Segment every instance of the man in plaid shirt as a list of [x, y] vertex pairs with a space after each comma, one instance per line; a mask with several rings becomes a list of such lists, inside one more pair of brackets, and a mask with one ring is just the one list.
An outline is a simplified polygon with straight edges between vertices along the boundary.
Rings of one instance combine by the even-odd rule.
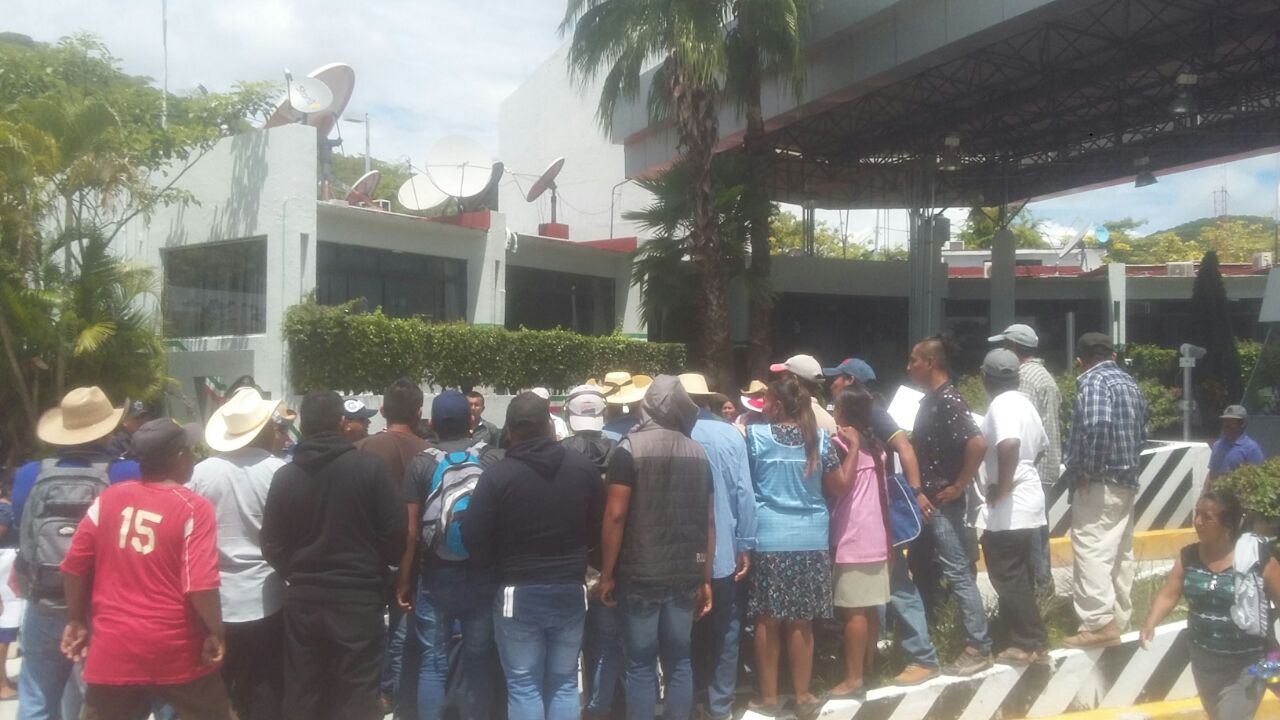
[[1081, 624], [1081, 632], [1063, 641], [1067, 646], [1081, 648], [1116, 644], [1132, 613], [1131, 592], [1135, 569], [1132, 541], [1141, 449], [1146, 437], [1147, 405], [1135, 381], [1116, 364], [1114, 347], [1106, 334], [1086, 333], [1077, 344], [1077, 360], [1083, 370], [1077, 381], [1078, 393], [1073, 412], [1071, 432], [1065, 455], [1066, 477], [1073, 486], [1071, 539], [1074, 555], [1074, 605]]
[[[1061, 398], [1057, 382], [1045, 367], [1043, 360], [1037, 356], [1038, 336], [1032, 327], [1022, 324], [1014, 324], [998, 335], [989, 338], [990, 342], [1000, 344], [1015, 353], [1019, 360], [1019, 391], [1027, 395], [1039, 415], [1049, 442], [1035, 463], [1046, 499], [1051, 498], [1051, 488], [1059, 479], [1061, 460], [1061, 439], [1059, 421]], [[1047, 521], [1034, 538], [1033, 561], [1036, 591], [1043, 596], [1053, 596], [1053, 583], [1049, 547], [1049, 529]]]

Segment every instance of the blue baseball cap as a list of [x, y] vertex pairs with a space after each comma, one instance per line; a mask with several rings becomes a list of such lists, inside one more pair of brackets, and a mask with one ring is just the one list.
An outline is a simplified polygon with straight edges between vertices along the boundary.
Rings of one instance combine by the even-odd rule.
[[436, 423], [451, 420], [459, 420], [469, 422], [471, 413], [469, 401], [464, 394], [456, 390], [445, 390], [434, 398], [431, 407], [431, 420]]
[[853, 377], [861, 383], [867, 383], [877, 380], [874, 371], [868, 363], [858, 358], [847, 358], [836, 367], [823, 369], [823, 375], [827, 377], [835, 377], [843, 375]]

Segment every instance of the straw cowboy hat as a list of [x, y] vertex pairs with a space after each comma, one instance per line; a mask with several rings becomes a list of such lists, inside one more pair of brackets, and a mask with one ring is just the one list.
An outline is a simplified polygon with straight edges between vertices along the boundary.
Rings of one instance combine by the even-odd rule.
[[104, 438], [118, 426], [125, 412], [125, 407], [115, 408], [102, 390], [97, 386], [74, 388], [65, 395], [59, 405], [45, 412], [40, 418], [37, 425], [37, 435], [40, 440], [53, 445], [70, 446], [85, 444]]
[[704, 375], [697, 373], [685, 373], [679, 375], [678, 378], [685, 391], [691, 396], [704, 398], [715, 393], [709, 389]]
[[761, 412], [764, 406], [764, 395], [769, 387], [762, 381], [757, 379], [751, 381], [748, 387], [741, 391], [740, 401], [742, 405], [752, 411]]
[[209, 420], [205, 429], [205, 442], [213, 450], [219, 452], [230, 452], [248, 446], [271, 420], [281, 402], [264, 398], [256, 388], [246, 386], [239, 389], [221, 406], [215, 412]]
[[603, 390], [608, 405], [628, 405], [640, 402], [648, 388], [652, 383], [652, 377], [641, 374], [633, 375], [624, 371], [607, 372], [602, 382], [598, 382], [593, 379], [588, 380], [587, 384], [600, 386]]

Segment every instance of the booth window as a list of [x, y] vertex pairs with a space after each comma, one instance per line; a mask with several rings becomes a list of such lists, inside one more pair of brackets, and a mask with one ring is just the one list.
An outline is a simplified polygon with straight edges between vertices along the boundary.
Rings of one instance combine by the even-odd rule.
[[162, 254], [164, 281], [162, 302], [165, 336], [173, 338], [186, 338], [259, 334], [265, 333], [267, 256], [267, 242], [265, 236], [249, 239], [165, 249]]
[[433, 321], [462, 321], [466, 319], [466, 260], [413, 253], [399, 252], [320, 241], [317, 253], [317, 301], [322, 304], [335, 305], [358, 299], [364, 300], [370, 309], [380, 306], [386, 315], [394, 317], [418, 317]]

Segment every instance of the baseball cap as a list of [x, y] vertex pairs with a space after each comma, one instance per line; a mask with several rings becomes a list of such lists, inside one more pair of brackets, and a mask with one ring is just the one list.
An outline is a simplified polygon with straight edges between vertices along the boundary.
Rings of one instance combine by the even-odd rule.
[[1115, 349], [1110, 337], [1102, 333], [1093, 332], [1083, 334], [1079, 339], [1076, 346], [1076, 353], [1078, 357], [1088, 357], [1102, 353], [1114, 353]]
[[366, 420], [377, 414], [378, 412], [368, 407], [363, 401], [353, 398], [344, 400], [343, 406], [343, 413], [345, 418], [349, 420]]
[[146, 405], [140, 400], [134, 400], [127, 403], [125, 407], [124, 418], [131, 419], [141, 417], [149, 414]]
[[1017, 356], [1010, 350], [1003, 348], [998, 348], [990, 351], [986, 356], [982, 365], [982, 372], [984, 376], [996, 379], [1006, 380], [1018, 377], [1020, 363]]
[[998, 342], [1009, 341], [1023, 347], [1032, 348], [1037, 348], [1039, 343], [1038, 337], [1033, 328], [1024, 324], [1012, 324], [1001, 333], [989, 338], [989, 342]]
[[596, 386], [588, 384], [577, 386], [570, 390], [565, 402], [565, 407], [569, 427], [573, 432], [592, 431], [602, 431], [604, 424], [604, 416], [606, 404], [602, 389]]
[[195, 446], [198, 442], [201, 428], [197, 425], [182, 426], [170, 418], [160, 418], [143, 424], [133, 435], [130, 440], [130, 450], [143, 470], [161, 470], [169, 466], [181, 451]]
[[1247, 411], [1242, 405], [1232, 405], [1225, 408], [1219, 419], [1224, 419], [1247, 420]]
[[469, 423], [471, 414], [469, 402], [464, 394], [456, 390], [445, 390], [434, 398], [431, 407], [431, 419], [433, 423], [447, 422], [453, 420]]
[[514, 397], [508, 405], [506, 416], [506, 426], [509, 430], [526, 424], [536, 425], [549, 422], [550, 414], [549, 401], [532, 391], [526, 391]]
[[824, 368], [822, 372], [825, 377], [851, 376], [859, 382], [865, 384], [876, 380], [876, 375], [869, 364], [858, 358], [847, 358], [834, 368]]
[[770, 371], [775, 373], [790, 372], [803, 379], [816, 382], [823, 380], [823, 371], [821, 366], [812, 355], [796, 355], [789, 358], [783, 363], [770, 365]]

